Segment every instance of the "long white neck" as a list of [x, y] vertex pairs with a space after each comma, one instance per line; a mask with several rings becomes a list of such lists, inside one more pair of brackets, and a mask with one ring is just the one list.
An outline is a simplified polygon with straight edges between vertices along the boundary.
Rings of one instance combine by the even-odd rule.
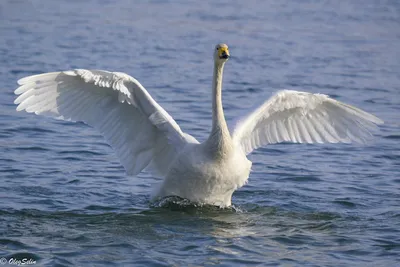
[[215, 62], [214, 67], [213, 81], [212, 88], [213, 88], [212, 95], [212, 127], [210, 135], [206, 142], [206, 146], [211, 153], [215, 158], [223, 158], [231, 152], [233, 146], [230, 134], [225, 120], [222, 103], [222, 82], [224, 63], [219, 63]]

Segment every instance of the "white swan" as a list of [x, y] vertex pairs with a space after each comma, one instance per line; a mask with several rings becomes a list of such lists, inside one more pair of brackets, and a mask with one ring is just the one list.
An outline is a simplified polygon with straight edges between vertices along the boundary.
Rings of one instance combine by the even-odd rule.
[[222, 78], [224, 65], [230, 56], [227, 44], [217, 44], [214, 53], [214, 70], [212, 88], [212, 130], [206, 142], [200, 143], [192, 136], [183, 132], [170, 115], [157, 103], [137, 80], [127, 74], [116, 72], [77, 69], [69, 71], [48, 73], [26, 77], [18, 81], [21, 86], [14, 92], [19, 96], [15, 101], [18, 111], [23, 110], [66, 120], [81, 121], [99, 130], [114, 149], [128, 174], [136, 175], [144, 169], [156, 171], [164, 180], [154, 194], [153, 199], [169, 196], [179, 196], [195, 202], [224, 206], [230, 206], [233, 192], [245, 184], [248, 178], [252, 164], [245, 156], [258, 147], [279, 142], [318, 143], [328, 142], [332, 143], [353, 141], [361, 143], [371, 137], [370, 131], [375, 129], [377, 124], [384, 123], [380, 119], [359, 109], [332, 99], [325, 95], [285, 90], [277, 93], [247, 116], [238, 122], [232, 132], [228, 129], [224, 116], [221, 98]]

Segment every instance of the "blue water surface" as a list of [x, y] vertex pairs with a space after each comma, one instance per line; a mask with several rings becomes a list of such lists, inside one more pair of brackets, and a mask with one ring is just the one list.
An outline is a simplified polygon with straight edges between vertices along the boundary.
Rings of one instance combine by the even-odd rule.
[[[0, 5], [0, 254], [11, 267], [9, 260], [33, 259], [38, 266], [400, 266], [400, 1], [356, 0], [352, 1], [316, 0], [177, 1], [159, 0], [151, 1], [71, 0], [55, 1], [1, 0]], [[228, 122], [244, 114], [245, 110], [283, 88], [326, 94], [372, 113], [386, 122], [368, 145], [310, 145], [288, 144], [272, 145], [258, 150], [250, 156], [254, 166], [248, 184], [233, 195], [234, 208], [225, 210], [208, 207], [150, 206], [149, 196], [156, 178], [146, 173], [128, 178], [112, 150], [97, 132], [84, 124], [60, 121], [15, 111], [13, 92], [18, 79], [33, 74], [77, 68], [100, 69], [125, 72], [137, 78], [151, 94], [176, 120], [182, 129], [202, 141], [206, 139], [211, 125], [212, 52], [218, 42], [228, 43], [232, 57], [225, 67], [223, 101]]]

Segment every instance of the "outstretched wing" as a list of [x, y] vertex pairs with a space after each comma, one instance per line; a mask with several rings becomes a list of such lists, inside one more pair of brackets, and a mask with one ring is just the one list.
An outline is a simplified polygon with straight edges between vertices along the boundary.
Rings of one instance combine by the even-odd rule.
[[195, 142], [194, 138], [182, 132], [180, 128], [170, 115], [157, 103], [137, 80], [127, 74], [97, 70], [88, 70], [79, 69], [70, 71], [47, 73], [26, 77], [18, 81], [21, 86], [15, 90], [15, 94], [20, 95], [14, 102], [18, 104], [17, 111], [24, 110], [38, 114], [50, 116], [66, 120], [81, 121], [99, 130], [116, 152], [121, 162], [128, 174], [135, 175], [148, 166], [155, 171], [161, 174], [165, 174], [171, 162], [182, 147], [188, 142]]
[[261, 146], [282, 142], [311, 143], [336, 143], [340, 142], [347, 143], [353, 142], [364, 143], [371, 135], [371, 131], [376, 129], [376, 124], [381, 124], [384, 122], [376, 117], [359, 109], [332, 99], [325, 95], [308, 93], [289, 90], [284, 90], [278, 92], [263, 104], [238, 123], [234, 129], [232, 134], [234, 142], [241, 146], [246, 154]]

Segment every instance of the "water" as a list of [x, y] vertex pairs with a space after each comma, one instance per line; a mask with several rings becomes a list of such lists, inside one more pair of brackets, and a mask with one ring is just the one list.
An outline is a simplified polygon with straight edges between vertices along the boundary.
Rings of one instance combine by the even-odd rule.
[[[208, 3], [189, 1], [29, 1], [3, 0], [0, 4], [0, 178], [0, 257], [36, 260], [35, 266], [279, 266], [398, 266], [400, 262], [400, 114], [400, 3], [393, 1], [216, 1]], [[369, 145], [275, 145], [264, 148], [251, 155], [253, 169], [248, 184], [233, 195], [234, 209], [220, 210], [216, 208], [170, 205], [166, 209], [149, 205], [149, 195], [155, 178], [145, 173], [136, 178], [127, 177], [112, 150], [94, 130], [80, 123], [63, 122], [15, 111], [13, 91], [19, 78], [36, 73], [75, 68], [104, 69], [125, 72], [137, 78], [185, 130], [201, 141], [206, 139], [211, 124], [210, 93], [213, 46], [224, 41], [230, 46], [231, 58], [225, 67], [224, 104], [228, 121], [239, 116], [254, 103], [267, 98], [278, 89], [287, 88], [327, 94], [377, 115], [386, 122]]]

